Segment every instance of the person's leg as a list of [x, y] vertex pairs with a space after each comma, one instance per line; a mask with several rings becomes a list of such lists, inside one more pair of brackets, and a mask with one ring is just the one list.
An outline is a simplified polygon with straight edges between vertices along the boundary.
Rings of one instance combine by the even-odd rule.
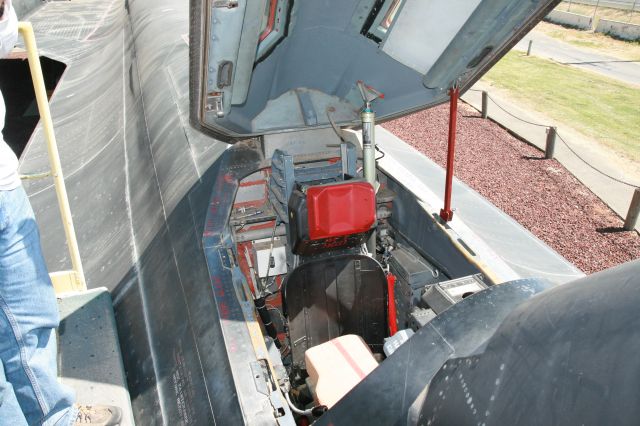
[[23, 414], [12, 387], [11, 383], [7, 381], [4, 372], [4, 368], [1, 361], [0, 363], [0, 425], [26, 426], [27, 424], [26, 420]]
[[31, 207], [23, 187], [10, 191], [0, 191], [0, 355], [7, 381], [12, 385], [15, 396], [29, 424], [68, 425], [75, 421], [76, 411], [73, 392], [59, 383], [57, 379], [56, 340], [55, 330], [59, 322], [59, 314], [54, 291], [50, 281], [41, 251], [39, 233]]

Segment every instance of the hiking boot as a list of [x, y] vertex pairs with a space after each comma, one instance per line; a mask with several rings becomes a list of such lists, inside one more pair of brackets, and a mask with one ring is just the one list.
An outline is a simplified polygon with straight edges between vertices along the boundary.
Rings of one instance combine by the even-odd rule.
[[89, 425], [112, 426], [119, 425], [122, 416], [121, 411], [118, 407], [103, 405], [77, 405], [78, 410], [78, 414], [75, 421], [75, 425]]

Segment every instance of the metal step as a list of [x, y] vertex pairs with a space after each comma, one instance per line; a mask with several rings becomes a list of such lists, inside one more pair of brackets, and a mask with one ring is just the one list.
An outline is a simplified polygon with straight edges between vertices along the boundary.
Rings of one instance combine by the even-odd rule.
[[118, 406], [124, 415], [120, 426], [134, 425], [129, 393], [121, 355], [111, 297], [106, 288], [98, 288], [82, 292], [57, 295], [61, 321], [58, 331], [58, 370], [61, 381], [75, 390], [78, 404], [104, 404]]

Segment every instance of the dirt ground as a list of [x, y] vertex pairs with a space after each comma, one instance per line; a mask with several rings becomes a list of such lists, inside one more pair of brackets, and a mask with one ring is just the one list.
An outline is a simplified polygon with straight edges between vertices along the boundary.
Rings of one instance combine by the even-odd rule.
[[[640, 257], [640, 236], [636, 231], [622, 231], [623, 220], [560, 164], [554, 160], [545, 160], [541, 151], [515, 138], [491, 120], [483, 120], [475, 109], [461, 102], [459, 107], [455, 170], [456, 176], [508, 214], [539, 238], [587, 274], [593, 273]], [[446, 153], [449, 107], [444, 105], [386, 123], [384, 127], [417, 149], [443, 167], [446, 161]], [[455, 197], [451, 202], [455, 208]]]

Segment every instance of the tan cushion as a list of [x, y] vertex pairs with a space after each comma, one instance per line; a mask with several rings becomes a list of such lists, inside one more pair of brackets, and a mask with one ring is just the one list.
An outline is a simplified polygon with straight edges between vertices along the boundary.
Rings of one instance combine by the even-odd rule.
[[370, 350], [362, 338], [356, 335], [344, 335], [312, 348], [305, 352], [305, 360], [311, 386], [315, 389], [314, 396], [318, 404], [326, 405], [329, 409], [379, 365]]

